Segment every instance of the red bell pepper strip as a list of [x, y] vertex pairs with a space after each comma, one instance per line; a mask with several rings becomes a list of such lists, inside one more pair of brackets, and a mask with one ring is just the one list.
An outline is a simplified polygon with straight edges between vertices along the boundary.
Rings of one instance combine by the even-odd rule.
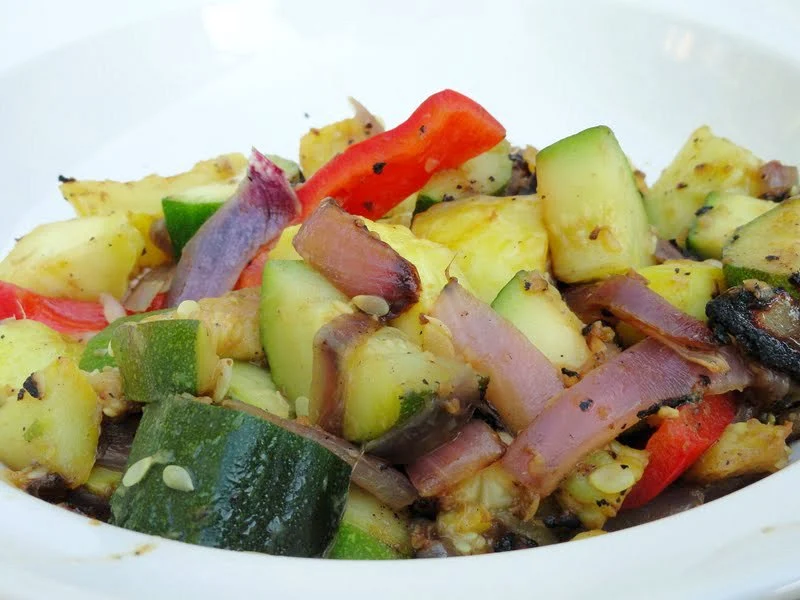
[[270, 243], [261, 247], [256, 255], [242, 271], [234, 287], [235, 290], [252, 287], [259, 287], [262, 281], [264, 266], [268, 258], [269, 252], [274, 244]]
[[76, 334], [99, 331], [108, 325], [102, 305], [96, 302], [47, 297], [6, 282], [0, 281], [0, 320], [10, 318], [22, 319], [26, 318], [38, 321], [57, 331], [67, 334]]
[[498, 144], [505, 136], [505, 128], [481, 106], [466, 96], [451, 90], [444, 90], [427, 98], [405, 122], [393, 129], [373, 136], [351, 146], [344, 152], [331, 160], [296, 190], [302, 209], [301, 220], [305, 219], [326, 197], [332, 197], [349, 213], [376, 219], [382, 216], [408, 196], [422, 188], [437, 171], [455, 167]]
[[623, 508], [635, 508], [645, 504], [654, 498], [693, 464], [709, 448], [718, 440], [727, 426], [733, 421], [736, 411], [736, 406], [730, 394], [705, 396], [699, 403], [686, 405], [678, 409], [680, 414], [678, 417], [664, 420], [648, 441], [646, 448], [650, 455], [649, 461], [641, 479], [633, 488], [624, 501]]

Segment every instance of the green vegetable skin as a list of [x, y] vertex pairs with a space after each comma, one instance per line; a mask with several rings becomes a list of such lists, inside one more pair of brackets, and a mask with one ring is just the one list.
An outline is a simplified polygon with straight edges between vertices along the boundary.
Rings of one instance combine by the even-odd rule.
[[265, 265], [263, 277], [260, 308], [261, 337], [274, 382], [292, 404], [297, 398], [310, 396], [313, 362], [313, 341], [318, 329], [336, 317], [354, 311], [349, 305], [349, 299], [311, 267], [302, 261], [284, 260], [269, 260]]
[[[120, 486], [111, 499], [112, 523], [129, 529], [195, 544], [228, 549], [307, 557], [322, 557], [336, 534], [344, 510], [351, 469], [346, 463], [318, 444], [251, 415], [179, 397], [173, 397], [146, 407], [131, 452], [129, 466], [146, 457], [155, 456], [160, 459], [137, 484], [128, 487]], [[163, 482], [162, 473], [166, 463], [186, 468], [191, 477], [194, 491], [180, 491], [169, 487]]]
[[289, 404], [278, 391], [267, 370], [251, 363], [240, 361], [234, 361], [228, 395], [234, 399], [267, 411], [283, 418], [289, 418], [291, 412]]
[[109, 345], [115, 333], [119, 328], [128, 323], [135, 323], [153, 315], [167, 312], [171, 309], [166, 309], [150, 312], [133, 314], [116, 320], [94, 336], [88, 341], [80, 360], [79, 366], [81, 370], [89, 372], [96, 370], [102, 370], [106, 367], [117, 367], [117, 361], [114, 355], [108, 352]]
[[723, 266], [727, 284], [732, 287], [740, 284], [747, 279], [758, 279], [776, 287], [782, 288], [796, 298], [800, 298], [800, 196], [782, 202], [774, 208], [736, 230], [733, 236], [723, 249]]
[[723, 247], [730, 239], [734, 233], [735, 229], [748, 223], [776, 206], [775, 202], [764, 200], [743, 195], [712, 192], [707, 197], [703, 206], [698, 210], [689, 230], [686, 243], [687, 249], [702, 258], [709, 258], [718, 259], [722, 258]]
[[211, 391], [217, 359], [211, 339], [205, 326], [198, 320], [181, 319], [127, 324], [117, 329], [112, 338], [111, 345], [114, 356], [118, 361], [125, 397], [132, 401], [148, 403], [166, 399], [175, 394], [186, 393], [194, 395], [202, 395]]
[[493, 148], [464, 163], [460, 167], [439, 172], [420, 190], [414, 212], [420, 213], [446, 198], [449, 200], [462, 198], [474, 195], [490, 195], [501, 194], [511, 177], [513, 164], [510, 158], [511, 146], [505, 139]]

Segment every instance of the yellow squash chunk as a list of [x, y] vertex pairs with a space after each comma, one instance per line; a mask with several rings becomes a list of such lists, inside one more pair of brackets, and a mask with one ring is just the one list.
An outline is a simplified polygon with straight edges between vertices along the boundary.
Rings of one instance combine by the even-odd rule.
[[59, 357], [63, 356], [78, 361], [83, 353], [83, 346], [40, 323], [29, 319], [21, 320], [10, 319], [0, 322], [0, 397], [15, 396], [25, 379], [33, 372], [42, 369]]
[[246, 157], [239, 153], [231, 153], [209, 160], [198, 162], [190, 171], [167, 177], [153, 174], [136, 181], [127, 182], [80, 180], [68, 181], [61, 184], [60, 189], [65, 199], [71, 203], [80, 216], [105, 215], [117, 212], [126, 212], [143, 213], [162, 216], [161, 200], [165, 197], [170, 196], [194, 187], [241, 178], [248, 162]]
[[161, 218], [157, 215], [131, 212], [128, 215], [130, 223], [140, 232], [144, 241], [144, 248], [137, 261], [137, 268], [153, 268], [162, 265], [171, 261], [172, 257], [159, 248], [154, 242], [150, 234], [151, 228], [154, 222]]
[[751, 419], [745, 422], [734, 423], [727, 427], [718, 441], [702, 455], [686, 473], [688, 479], [703, 483], [708, 483], [736, 476], [773, 473], [787, 465], [792, 450], [784, 443], [792, 429], [791, 424], [773, 425], [764, 424], [756, 419]]
[[439, 243], [456, 252], [455, 264], [465, 273], [478, 297], [487, 303], [491, 303], [499, 292], [519, 270], [545, 271], [547, 267], [548, 249], [548, 237], [543, 223], [541, 204], [536, 196], [497, 197], [485, 196], [476, 196], [459, 200], [438, 203], [414, 218], [412, 230], [417, 236]]
[[615, 441], [610, 443], [608, 447], [593, 452], [582, 460], [561, 483], [555, 494], [560, 506], [576, 515], [587, 529], [601, 529], [607, 520], [616, 515], [630, 489], [640, 480], [649, 459], [648, 452], [628, 447]]
[[39, 465], [60, 476], [73, 488], [87, 481], [94, 464], [102, 413], [97, 396], [83, 373], [70, 358], [60, 358], [41, 370], [36, 372], [26, 381], [25, 392], [19, 399], [9, 398], [0, 408], [0, 462], [17, 471], [30, 466]]
[[302, 172], [307, 179], [311, 176], [333, 157], [341, 153], [349, 146], [370, 137], [374, 127], [366, 127], [364, 121], [354, 117], [333, 123], [321, 128], [313, 128], [300, 139], [300, 164]]
[[694, 131], [677, 155], [645, 196], [645, 206], [651, 223], [662, 239], [676, 239], [682, 244], [696, 211], [702, 206], [709, 192], [724, 192], [754, 196], [759, 195], [760, 185], [759, 169], [763, 162], [747, 150], [722, 137], [715, 136], [709, 127], [703, 126]]
[[270, 251], [268, 256], [269, 260], [302, 260], [302, 258], [295, 249], [292, 242], [301, 225], [292, 225], [284, 229], [274, 246]]
[[118, 214], [80, 218], [41, 225], [22, 238], [0, 264], [0, 279], [48, 296], [71, 298], [81, 300], [97, 300], [100, 293], [106, 292], [120, 299], [127, 289], [129, 278], [144, 248], [144, 240], [138, 230], [131, 225], [125, 213]]

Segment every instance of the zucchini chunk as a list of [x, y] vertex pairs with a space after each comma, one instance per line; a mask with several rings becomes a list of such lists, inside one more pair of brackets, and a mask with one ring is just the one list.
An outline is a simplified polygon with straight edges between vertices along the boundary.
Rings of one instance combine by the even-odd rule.
[[542, 208], [537, 196], [523, 196], [501, 197], [478, 196], [438, 204], [421, 214], [416, 215], [411, 226], [414, 235], [445, 245], [456, 253], [455, 262], [466, 275], [478, 297], [486, 303], [491, 303], [506, 283], [521, 269], [546, 271], [548, 259], [548, 237], [542, 218]]
[[349, 304], [349, 299], [337, 289], [319, 273], [303, 261], [287, 260], [269, 260], [265, 264], [260, 303], [260, 325], [261, 337], [274, 382], [292, 404], [300, 397], [310, 398], [313, 367], [313, 339], [321, 327], [339, 315], [352, 313], [354, 309]]
[[198, 320], [183, 319], [138, 323], [128, 323], [117, 329], [112, 338], [111, 347], [114, 355], [118, 362], [124, 395], [127, 400], [144, 403], [160, 401], [177, 394], [186, 393], [200, 396], [211, 392], [215, 383], [214, 376], [218, 359], [207, 328]]
[[180, 258], [184, 246], [205, 222], [209, 218], [220, 208], [225, 201], [232, 197], [238, 187], [238, 182], [232, 181], [221, 183], [211, 184], [190, 189], [162, 199], [162, 208], [164, 215], [165, 223], [176, 259]]
[[97, 300], [100, 293], [108, 292], [119, 300], [128, 288], [128, 281], [144, 248], [144, 238], [130, 223], [124, 212], [112, 215], [88, 217], [49, 223], [37, 227], [19, 240], [12, 250], [0, 264], [0, 280], [7, 281], [46, 296], [63, 297], [81, 300]]
[[541, 273], [534, 271], [519, 271], [500, 292], [492, 304], [492, 308], [518, 328], [558, 369], [580, 372], [581, 368], [591, 357], [591, 352], [582, 333], [584, 325], [565, 303], [557, 289]]
[[112, 523], [125, 528], [204, 546], [293, 556], [322, 557], [336, 535], [345, 505], [351, 470], [347, 464], [317, 443], [255, 416], [183, 397], [174, 396], [157, 403], [147, 405], [134, 441], [125, 476], [111, 499]]
[[785, 290], [796, 298], [800, 298], [800, 196], [784, 201], [749, 223], [737, 229], [723, 250], [723, 260], [725, 275], [729, 286], [736, 286], [748, 279], [757, 279]]
[[257, 365], [242, 361], [234, 361], [233, 364], [228, 396], [235, 400], [254, 406], [283, 418], [289, 418], [291, 411], [290, 405], [277, 389], [268, 370]]
[[612, 131], [603, 125], [581, 132], [557, 142], [540, 151], [536, 158], [538, 192], [543, 204], [544, 221], [549, 234], [553, 268], [556, 278], [567, 283], [586, 282], [652, 264], [655, 244], [631, 167]]
[[39, 371], [61, 356], [75, 360], [81, 356], [82, 346], [39, 322], [27, 319], [18, 320], [8, 319], [0, 323], [0, 400], [5, 397], [17, 395], [25, 379], [35, 371]]
[[761, 282], [749, 280], [742, 286], [729, 289], [706, 305], [709, 325], [720, 339], [727, 342], [730, 337], [753, 358], [766, 366], [786, 373], [800, 381], [800, 303], [782, 289], [775, 289]]
[[687, 249], [701, 258], [722, 259], [723, 248], [731, 238], [737, 228], [750, 222], [771, 209], [777, 207], [777, 203], [744, 195], [712, 192], [707, 197], [702, 207], [696, 211], [694, 219], [689, 229], [686, 244]]
[[758, 197], [761, 186], [759, 169], [763, 162], [747, 150], [722, 137], [715, 136], [707, 125], [694, 131], [674, 159], [645, 196], [645, 205], [650, 222], [656, 229], [659, 237], [666, 240], [675, 239], [682, 244], [696, 212], [703, 204], [708, 194], [712, 192], [724, 192]]
[[19, 470], [35, 465], [39, 465], [64, 479], [69, 487], [77, 487], [87, 481], [95, 461], [102, 414], [96, 392], [72, 359], [61, 357], [29, 376], [16, 397], [7, 398], [0, 406], [0, 461], [12, 469]]
[[97, 370], [101, 371], [106, 367], [117, 367], [117, 362], [113, 351], [109, 351], [112, 338], [119, 328], [128, 323], [135, 323], [157, 314], [162, 314], [169, 311], [165, 310], [133, 314], [117, 319], [108, 325], [102, 330], [88, 340], [81, 356], [79, 366], [83, 371], [90, 372]]
[[479, 195], [500, 195], [511, 178], [513, 163], [510, 156], [511, 146], [507, 140], [503, 140], [491, 149], [465, 162], [459, 167], [437, 172], [418, 193], [414, 213], [418, 214], [439, 203]]
[[355, 486], [351, 486], [343, 518], [332, 547], [328, 554], [327, 558], [364, 560], [409, 558], [411, 553], [411, 544], [408, 520], [403, 514], [394, 511], [380, 502], [373, 496]]

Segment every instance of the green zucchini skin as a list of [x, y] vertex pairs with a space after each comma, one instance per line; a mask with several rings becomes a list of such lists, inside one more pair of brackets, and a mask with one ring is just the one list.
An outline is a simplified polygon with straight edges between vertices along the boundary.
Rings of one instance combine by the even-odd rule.
[[342, 523], [327, 557], [333, 559], [356, 560], [388, 560], [405, 558], [391, 547], [355, 526], [348, 523]]
[[170, 308], [143, 313], [137, 313], [118, 319], [99, 332], [88, 341], [80, 360], [79, 368], [84, 371], [90, 372], [94, 370], [102, 370], [106, 367], [117, 367], [117, 362], [113, 354], [108, 352], [108, 347], [116, 331], [122, 326], [127, 323], [134, 323], [150, 316], [167, 312]]
[[[132, 449], [129, 466], [148, 456], [161, 456], [160, 464], [154, 464], [141, 481], [130, 487], [120, 486], [111, 499], [112, 523], [121, 527], [185, 542], [218, 548], [302, 557], [322, 557], [328, 549], [338, 529], [345, 505], [351, 470], [346, 463], [318, 444], [252, 415], [177, 396], [146, 407]], [[168, 488], [161, 479], [164, 463], [182, 466], [191, 474], [194, 490], [187, 492]]]

